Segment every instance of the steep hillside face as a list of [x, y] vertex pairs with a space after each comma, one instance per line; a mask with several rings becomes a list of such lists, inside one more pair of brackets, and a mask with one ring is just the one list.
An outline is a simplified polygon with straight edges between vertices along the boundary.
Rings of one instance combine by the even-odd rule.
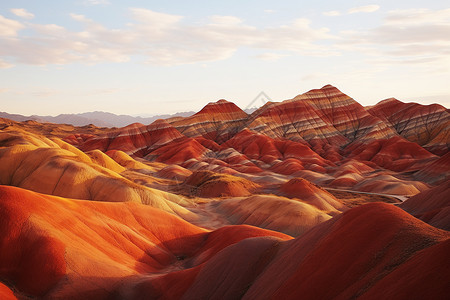
[[222, 143], [237, 133], [244, 123], [248, 116], [246, 113], [233, 103], [223, 100], [218, 100], [220, 101], [210, 103], [197, 113], [189, 117], [176, 119], [170, 123], [183, 134], [189, 137], [202, 137], [215, 142]]
[[320, 89], [312, 90], [293, 99], [279, 103], [272, 103], [255, 112], [252, 116], [247, 125], [251, 129], [274, 138], [282, 138], [297, 141], [307, 141], [314, 151], [326, 157], [326, 150], [330, 151], [330, 146], [337, 153], [339, 149], [356, 140], [363, 142], [375, 139], [384, 139], [394, 136], [395, 132], [384, 124], [382, 120], [369, 114], [360, 104], [334, 87], [327, 85]]
[[417, 172], [414, 175], [417, 180], [421, 180], [433, 184], [439, 184], [446, 181], [450, 179], [450, 152], [448, 152], [436, 160], [432, 163], [422, 168]]
[[433, 153], [438, 155], [442, 155], [448, 152], [450, 148], [450, 113], [446, 108], [438, 104], [424, 105], [413, 103], [404, 103], [394, 98], [390, 98], [382, 101], [369, 109], [368, 112], [374, 116], [386, 121], [398, 134], [410, 141], [418, 144]]
[[331, 166], [333, 163], [325, 159], [315, 152], [305, 143], [295, 141], [276, 139], [267, 136], [247, 129], [244, 129], [221, 146], [226, 147], [230, 147], [245, 155], [248, 158], [266, 163], [271, 164], [278, 160], [294, 159], [301, 160], [301, 164], [315, 164], [321, 166]]
[[374, 140], [363, 145], [358, 141], [348, 146], [345, 150], [347, 157], [360, 161], [370, 161], [381, 167], [394, 171], [404, 171], [408, 169], [416, 171], [424, 166], [437, 157], [417, 144], [412, 142], [410, 142], [398, 136], [387, 139]]

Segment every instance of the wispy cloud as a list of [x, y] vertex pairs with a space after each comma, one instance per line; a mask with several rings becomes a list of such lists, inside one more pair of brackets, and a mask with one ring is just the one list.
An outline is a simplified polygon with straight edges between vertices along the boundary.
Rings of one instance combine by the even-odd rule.
[[31, 13], [22, 8], [14, 8], [10, 10], [10, 11], [17, 16], [20, 17], [27, 19], [32, 19], [34, 18], [34, 14]]
[[157, 12], [148, 9], [140, 8], [130, 8], [130, 11], [134, 20], [140, 22], [140, 28], [151, 27], [157, 30], [166, 29], [171, 27], [179, 23], [183, 18], [183, 16], [169, 14]]
[[88, 6], [101, 5], [108, 5], [111, 3], [107, 0], [87, 0], [83, 1], [83, 4]]
[[[368, 5], [364, 6], [354, 7], [347, 10], [347, 14], [364, 13], [371, 13], [376, 11], [380, 9], [380, 6], [378, 5]], [[333, 11], [326, 11], [322, 13], [325, 17], [326, 16], [332, 17], [345, 15], [345, 13], [340, 12], [342, 11], [335, 10], [331, 10]]]
[[13, 67], [14, 65], [4, 61], [0, 59], [0, 69], [5, 69]]
[[3, 37], [12, 37], [17, 35], [19, 30], [23, 29], [26, 26], [21, 23], [15, 20], [5, 18], [4, 16], [0, 15], [0, 38]]
[[442, 23], [448, 23], [450, 18], [450, 8], [448, 9], [437, 10], [425, 9], [415, 9], [395, 10], [389, 11], [385, 19], [387, 24], [427, 24], [431, 23], [435, 24]]
[[398, 10], [389, 12], [381, 25], [363, 32], [359, 31], [355, 31], [343, 32], [341, 35], [342, 41], [340, 46], [347, 47], [347, 50], [355, 49], [357, 51], [361, 50], [365, 53], [373, 57], [382, 57], [382, 60], [374, 60], [388, 63], [409, 64], [426, 64], [430, 65], [434, 64], [438, 65], [450, 61], [450, 41], [448, 38], [450, 35], [450, 9], [439, 10], [421, 9], [413, 10]]
[[[126, 62], [134, 59], [144, 63], [158, 65], [175, 65], [216, 61], [229, 58], [239, 49], [243, 47], [255, 49], [262, 53], [255, 58], [274, 61], [286, 56], [296, 55], [321, 57], [356, 52], [366, 55], [371, 63], [377, 64], [390, 62], [404, 65], [423, 64], [437, 65], [449, 62], [450, 50], [450, 9], [439, 10], [423, 9], [389, 11], [379, 26], [364, 30], [342, 31], [333, 35], [328, 28], [316, 28], [309, 19], [300, 18], [279, 26], [258, 28], [235, 16], [211, 16], [200, 23], [190, 23], [182, 16], [157, 12], [142, 8], [130, 8], [129, 13], [130, 22], [119, 28], [109, 28], [83, 15], [71, 14], [71, 18], [80, 24], [82, 29], [74, 31], [57, 24], [37, 24], [30, 21], [22, 22], [4, 17], [0, 15], [0, 68], [7, 68], [19, 63], [37, 65], [58, 64], [62, 65], [78, 62], [93, 64], [104, 62]], [[348, 11], [370, 12], [379, 9], [371, 6], [363, 6]]]
[[341, 12], [334, 10], [333, 11], [329, 11], [323, 12], [323, 15], [328, 16], [340, 16], [341, 14]]
[[367, 6], [362, 6], [351, 8], [348, 11], [349, 14], [360, 13], [369, 13], [374, 12], [378, 10], [379, 10], [380, 6], [378, 5], [365, 5]]
[[[76, 62], [92, 63], [107, 62], [124, 62], [136, 57], [143, 57], [145, 63], [164, 65], [173, 65], [222, 60], [232, 56], [235, 51], [241, 47], [247, 47], [272, 51], [281, 50], [307, 56], [335, 55], [330, 50], [318, 45], [319, 41], [334, 39], [327, 28], [314, 28], [309, 19], [298, 19], [277, 27], [258, 28], [247, 24], [242, 20], [234, 16], [211, 16], [203, 23], [186, 24], [183, 16], [162, 13], [142, 8], [129, 9], [131, 21], [122, 28], [109, 28], [81, 14], [70, 14], [71, 18], [83, 26], [82, 31], [73, 31], [56, 24], [43, 24], [23, 23], [0, 16], [0, 33], [4, 36], [15, 36], [15, 39], [0, 38], [0, 57], [14, 58], [11, 62], [42, 65], [51, 64], [66, 64]], [[33, 34], [18, 37], [18, 31], [26, 26]]]

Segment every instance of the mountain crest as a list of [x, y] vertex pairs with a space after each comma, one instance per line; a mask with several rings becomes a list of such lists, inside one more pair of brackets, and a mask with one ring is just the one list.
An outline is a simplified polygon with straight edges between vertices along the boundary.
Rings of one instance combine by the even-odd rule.
[[194, 115], [211, 114], [217, 115], [224, 114], [231, 114], [231, 113], [236, 116], [239, 117], [243, 118], [247, 116], [247, 113], [246, 113], [235, 104], [224, 99], [222, 99], [215, 102], [211, 102], [209, 103], [205, 106], [198, 112]]

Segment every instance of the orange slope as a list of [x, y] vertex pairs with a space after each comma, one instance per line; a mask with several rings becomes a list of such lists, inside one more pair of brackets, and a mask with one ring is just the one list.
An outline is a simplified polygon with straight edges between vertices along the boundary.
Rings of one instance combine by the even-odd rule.
[[285, 195], [292, 198], [297, 198], [323, 211], [331, 212], [335, 212], [339, 210], [344, 210], [346, 209], [345, 205], [328, 192], [325, 190], [303, 178], [294, 178], [283, 184], [280, 188], [280, 191]]
[[[157, 209], [136, 203], [109, 203], [74, 200], [40, 194], [14, 187], [0, 186], [0, 280], [10, 283], [22, 294], [38, 296], [87, 299], [95, 299], [111, 296], [118, 287], [119, 282], [128, 277], [196, 266], [209, 259], [222, 249], [245, 238], [257, 236], [273, 236], [284, 239], [289, 239], [287, 235], [247, 226], [234, 226], [226, 227], [210, 233], [175, 216]], [[179, 262], [184, 262], [185, 266], [180, 266]]]
[[249, 180], [231, 175], [225, 174], [221, 174], [205, 170], [196, 171], [186, 179], [184, 183], [191, 195], [208, 198], [211, 197], [231, 197], [248, 196], [258, 189], [259, 185]]
[[303, 234], [313, 227], [331, 218], [326, 212], [304, 202], [293, 199], [272, 195], [254, 195], [246, 198], [236, 198], [222, 199], [213, 205], [213, 210], [233, 224], [246, 224], [277, 231], [282, 232], [295, 237]]
[[17, 298], [11, 290], [7, 286], [0, 282], [0, 299], [7, 300], [16, 300]]
[[121, 166], [100, 151], [90, 152], [92, 159], [86, 154], [72, 146], [57, 139], [48, 139], [42, 136], [15, 131], [13, 132], [0, 132], [0, 141], [2, 145], [0, 149], [0, 184], [16, 186], [38, 192], [71, 198], [101, 201], [123, 202], [129, 201], [147, 204], [167, 211], [186, 216], [191, 215], [187, 210], [177, 204], [185, 202], [183, 198], [173, 194], [139, 185], [116, 172], [124, 170]]

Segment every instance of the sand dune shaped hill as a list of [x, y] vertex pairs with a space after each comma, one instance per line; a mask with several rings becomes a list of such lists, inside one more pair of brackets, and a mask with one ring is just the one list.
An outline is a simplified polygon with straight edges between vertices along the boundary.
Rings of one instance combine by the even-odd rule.
[[280, 191], [288, 197], [301, 199], [302, 201], [311, 205], [323, 211], [331, 212], [335, 212], [339, 210], [346, 210], [345, 205], [328, 192], [314, 184], [310, 182], [305, 179], [299, 178], [294, 178], [284, 184], [280, 187]]
[[193, 214], [178, 204], [186, 201], [183, 197], [169, 193], [141, 186], [123, 177], [117, 172], [123, 169], [100, 152], [93, 152], [93, 160], [87, 155], [72, 146], [61, 141], [55, 142], [42, 137], [43, 142], [39, 142], [39, 136], [14, 132], [0, 135], [4, 147], [0, 148], [0, 184], [16, 186], [43, 193], [73, 198], [100, 201], [122, 202], [127, 201], [143, 203], [180, 215], [188, 217]]
[[332, 218], [332, 216], [314, 206], [299, 200], [272, 195], [256, 195], [245, 198], [233, 198], [225, 199], [213, 205], [213, 209], [232, 224], [246, 224], [285, 233], [294, 237], [299, 236], [315, 226]]
[[246, 179], [238, 177], [232, 175], [215, 173], [207, 170], [203, 170], [201, 171], [196, 171], [185, 180], [184, 183], [189, 190], [190, 193], [194, 195], [207, 198], [214, 197], [226, 197], [249, 196], [259, 188], [259, 185], [252, 182]]
[[217, 233], [204, 230], [189, 223], [173, 215], [152, 207], [135, 203], [117, 203], [77, 200], [45, 195], [14, 187], [0, 186], [0, 203], [2, 215], [0, 223], [0, 276], [1, 280], [13, 285], [20, 295], [30, 295], [49, 298], [83, 298], [96, 299], [113, 296], [121, 281], [140, 274], [146, 279], [148, 273], [183, 269], [182, 262], [186, 259], [186, 264], [199, 265], [230, 244], [235, 243], [244, 238], [262, 236], [273, 236], [283, 240], [291, 238], [283, 234], [247, 226], [235, 226], [220, 229]]

